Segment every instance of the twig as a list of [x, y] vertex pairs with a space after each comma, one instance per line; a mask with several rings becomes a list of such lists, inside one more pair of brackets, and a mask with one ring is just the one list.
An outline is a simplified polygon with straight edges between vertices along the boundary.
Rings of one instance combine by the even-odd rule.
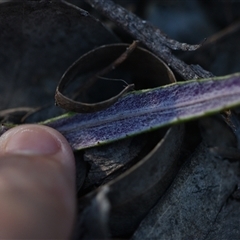
[[140, 41], [154, 53], [159, 57], [164, 60], [167, 64], [181, 76], [185, 79], [194, 79], [212, 77], [213, 75], [205, 70], [201, 71], [201, 67], [197, 67], [198, 71], [196, 72], [194, 67], [188, 65], [179, 59], [172, 55], [171, 50], [177, 50], [192, 51], [196, 49], [202, 45], [191, 45], [184, 43], [180, 43], [174, 40], [167, 38], [166, 35], [149, 23], [141, 19], [134, 14], [128, 11], [122, 7], [116, 4], [110, 0], [84, 0], [89, 4], [119, 26], [125, 30], [130, 34], [136, 39]]
[[224, 38], [238, 31], [239, 31], [240, 27], [240, 21], [237, 21], [227, 27], [207, 38], [204, 44], [204, 48], [209, 46], [210, 45], [215, 44], [220, 41]]

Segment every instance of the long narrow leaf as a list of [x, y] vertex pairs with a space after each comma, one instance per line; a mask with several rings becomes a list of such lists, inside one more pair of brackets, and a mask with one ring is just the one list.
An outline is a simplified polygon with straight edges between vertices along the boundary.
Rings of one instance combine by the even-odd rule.
[[51, 126], [61, 132], [67, 139], [74, 150], [78, 150], [91, 147], [121, 139], [169, 125], [179, 123], [217, 112], [240, 105], [240, 73], [221, 77], [217, 77], [209, 79], [197, 80], [176, 83], [157, 88], [132, 92], [126, 95], [113, 105], [107, 109], [99, 112], [86, 114], [73, 114], [67, 115], [46, 121], [44, 124]]

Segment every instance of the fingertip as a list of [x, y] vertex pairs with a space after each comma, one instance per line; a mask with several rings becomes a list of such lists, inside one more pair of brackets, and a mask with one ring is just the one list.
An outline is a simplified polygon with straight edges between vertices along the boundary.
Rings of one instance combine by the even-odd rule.
[[0, 211], [2, 218], [0, 222], [0, 237], [3, 238], [15, 239], [20, 236], [25, 239], [57, 239], [61, 238], [66, 239], [71, 233], [75, 219], [76, 210], [75, 173], [75, 161], [72, 149], [65, 138], [57, 131], [49, 127], [41, 125], [32, 125], [28, 124], [19, 126], [11, 129], [5, 133], [0, 138], [0, 193], [1, 198]]
[[3, 153], [26, 155], [41, 156], [50, 156], [58, 161], [69, 171], [72, 176], [75, 171], [75, 161], [72, 149], [71, 148], [64, 136], [54, 129], [47, 126], [42, 125], [30, 124], [21, 125], [11, 129], [4, 133], [0, 138], [0, 151]]

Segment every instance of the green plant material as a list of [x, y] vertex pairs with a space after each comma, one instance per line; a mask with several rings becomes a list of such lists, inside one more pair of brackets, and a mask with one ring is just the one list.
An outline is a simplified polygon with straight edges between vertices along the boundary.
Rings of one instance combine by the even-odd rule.
[[236, 73], [228, 76], [205, 79], [180, 82], [175, 83], [156, 88], [131, 92], [122, 97], [117, 102], [107, 109], [93, 113], [81, 113], [75, 114], [71, 113], [55, 118], [46, 121], [41, 123], [54, 128], [64, 135], [74, 150], [79, 150], [104, 144], [145, 132], [154, 130], [162, 127], [180, 123], [222, 111], [226, 109], [232, 108], [240, 105], [240, 73]]
[[49, 120], [43, 123], [56, 129], [64, 135], [72, 146], [74, 150], [78, 150], [114, 141], [162, 127], [191, 120], [200, 117], [219, 112], [226, 109], [240, 105], [240, 73], [235, 74], [222, 77], [216, 77], [208, 79], [196, 80], [175, 83], [152, 89], [135, 91], [125, 95], [117, 102], [107, 109], [95, 113], [66, 115], [56, 119]]

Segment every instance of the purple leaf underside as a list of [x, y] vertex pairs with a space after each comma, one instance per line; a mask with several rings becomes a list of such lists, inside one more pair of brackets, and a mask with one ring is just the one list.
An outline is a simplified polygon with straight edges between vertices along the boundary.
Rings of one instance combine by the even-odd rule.
[[78, 150], [96, 146], [135, 135], [162, 127], [183, 122], [189, 120], [215, 113], [240, 105], [240, 72], [232, 75], [199, 80], [194, 80], [176, 83], [157, 88], [137, 91], [129, 93], [124, 96], [117, 102], [113, 105], [105, 110], [94, 113], [66, 115], [56, 119], [51, 119], [43, 123], [56, 129], [64, 135], [74, 150]]

